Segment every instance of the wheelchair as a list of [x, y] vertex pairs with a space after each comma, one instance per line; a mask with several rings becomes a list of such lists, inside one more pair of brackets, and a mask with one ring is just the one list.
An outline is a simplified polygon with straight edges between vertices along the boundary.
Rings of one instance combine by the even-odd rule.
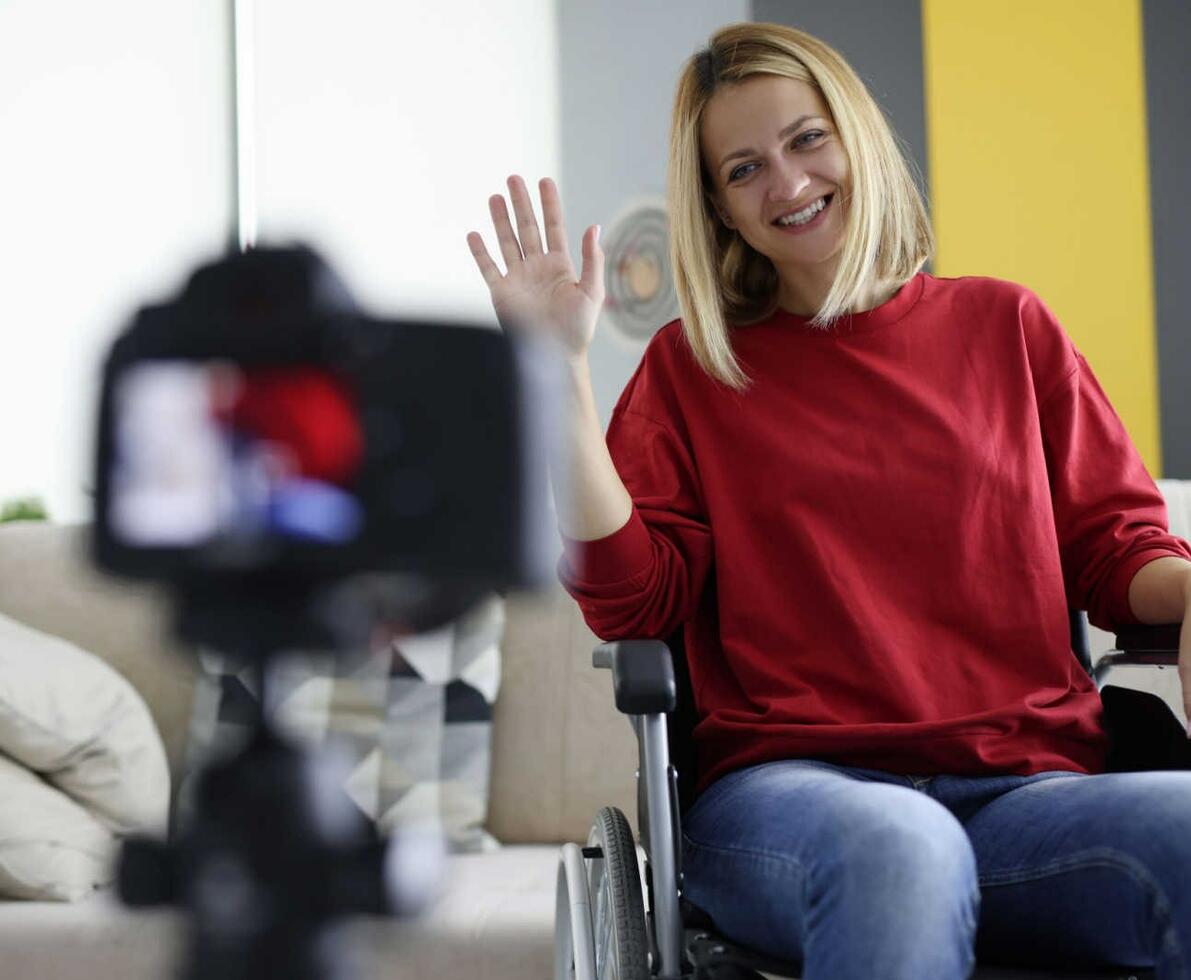
[[[682, 897], [681, 818], [694, 800], [695, 762], [692, 732], [697, 720], [680, 630], [667, 640], [625, 640], [598, 645], [593, 654], [593, 667], [611, 669], [616, 707], [628, 716], [638, 742], [637, 803], [642, 861], [627, 817], [616, 807], [604, 807], [596, 814], [586, 846], [565, 843], [560, 854], [556, 898], [554, 980], [761, 980], [766, 977], [799, 978], [802, 964], [774, 959], [724, 938], [706, 913]], [[1179, 625], [1129, 627], [1116, 634], [1116, 648], [1091, 664], [1085, 613], [1071, 611], [1072, 652], [1095, 682], [1104, 704], [1104, 723], [1109, 739], [1108, 772], [1191, 768], [1191, 745], [1174, 711], [1157, 695], [1103, 683], [1111, 669], [1121, 666], [1177, 667]], [[972, 980], [1154, 980], [1152, 970], [1108, 965], [1099, 970], [1022, 968], [1011, 963], [990, 963], [979, 961]]]

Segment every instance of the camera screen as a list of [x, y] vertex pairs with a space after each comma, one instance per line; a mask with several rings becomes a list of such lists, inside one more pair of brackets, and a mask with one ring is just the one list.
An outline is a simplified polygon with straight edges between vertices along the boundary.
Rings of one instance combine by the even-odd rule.
[[140, 361], [122, 374], [114, 391], [113, 449], [108, 516], [113, 535], [124, 544], [136, 547], [187, 548], [210, 544], [271, 539], [335, 546], [353, 542], [361, 533], [365, 515], [357, 487], [364, 451], [364, 437], [353, 393], [339, 377], [324, 369], [307, 365], [246, 367], [228, 361]]

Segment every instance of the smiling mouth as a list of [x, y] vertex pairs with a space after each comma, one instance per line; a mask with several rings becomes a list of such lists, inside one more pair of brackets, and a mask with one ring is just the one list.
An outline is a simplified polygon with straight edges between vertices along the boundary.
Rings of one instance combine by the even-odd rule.
[[796, 227], [810, 223], [831, 204], [835, 194], [831, 193], [824, 196], [809, 206], [796, 213], [802, 216], [796, 220], [789, 220], [790, 214], [775, 220], [771, 224], [781, 228]]

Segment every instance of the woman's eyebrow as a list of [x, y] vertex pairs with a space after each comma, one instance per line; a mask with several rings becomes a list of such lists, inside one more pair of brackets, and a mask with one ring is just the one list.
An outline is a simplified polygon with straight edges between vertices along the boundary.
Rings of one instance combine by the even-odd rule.
[[[778, 134], [778, 139], [785, 139], [807, 121], [812, 119], [823, 118], [812, 114], [806, 114], [798, 118]], [[732, 152], [721, 159], [718, 168], [722, 168], [724, 164], [731, 160], [756, 154], [758, 151], [752, 148], [744, 148]]]

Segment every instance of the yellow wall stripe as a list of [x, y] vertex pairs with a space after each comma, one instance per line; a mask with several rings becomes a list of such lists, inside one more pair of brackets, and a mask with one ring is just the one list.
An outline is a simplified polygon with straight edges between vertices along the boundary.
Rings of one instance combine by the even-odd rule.
[[1091, 364], [1154, 476], [1161, 474], [1141, 0], [1009, 0], [978, 4], [962, 0], [922, 0], [927, 142], [933, 217], [939, 245], [933, 271], [940, 276], [990, 275], [1020, 282], [1035, 290], [1054, 311]]

